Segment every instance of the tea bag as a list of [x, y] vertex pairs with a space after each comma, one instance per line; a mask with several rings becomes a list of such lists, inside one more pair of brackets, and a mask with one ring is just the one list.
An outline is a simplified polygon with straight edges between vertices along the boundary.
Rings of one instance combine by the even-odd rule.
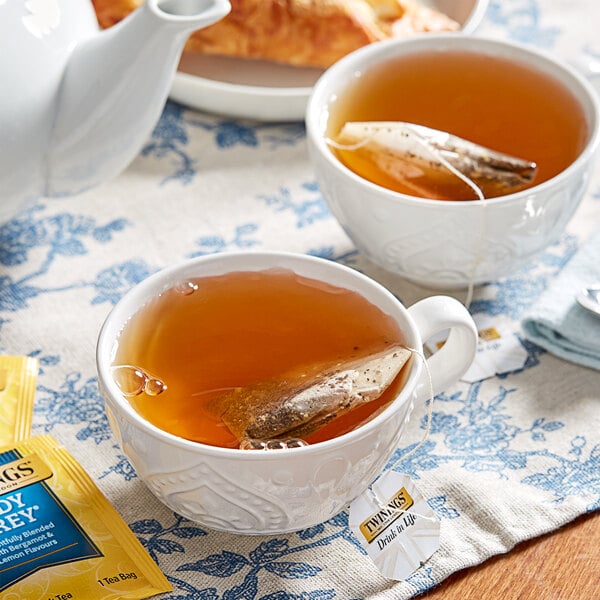
[[287, 372], [280, 377], [250, 386], [236, 388], [216, 400], [213, 407], [233, 434], [239, 439], [270, 440], [280, 437], [291, 438], [301, 438], [313, 432], [331, 420], [361, 405], [379, 398], [390, 385], [411, 356], [411, 351], [399, 345], [395, 345], [380, 352], [336, 364], [316, 365]]
[[357, 152], [366, 159], [372, 162], [381, 170], [396, 181], [400, 181], [420, 195], [429, 196], [431, 189], [454, 186], [461, 181], [475, 191], [474, 197], [493, 197], [518, 191], [533, 180], [537, 167], [535, 163], [492, 150], [446, 132], [414, 124], [402, 122], [346, 122], [336, 140], [327, 140], [331, 146], [339, 150]]

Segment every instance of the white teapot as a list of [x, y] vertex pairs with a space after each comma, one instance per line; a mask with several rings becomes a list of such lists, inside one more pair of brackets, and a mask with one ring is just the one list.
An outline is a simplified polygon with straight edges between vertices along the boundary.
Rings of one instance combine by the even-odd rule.
[[149, 0], [121, 22], [107, 30], [100, 31], [92, 4], [87, 0], [0, 0], [0, 222], [7, 220], [22, 206], [41, 196], [58, 196], [74, 194], [98, 184], [122, 171], [139, 151], [158, 119], [165, 102], [183, 45], [191, 32], [214, 23], [230, 12], [228, 0]]

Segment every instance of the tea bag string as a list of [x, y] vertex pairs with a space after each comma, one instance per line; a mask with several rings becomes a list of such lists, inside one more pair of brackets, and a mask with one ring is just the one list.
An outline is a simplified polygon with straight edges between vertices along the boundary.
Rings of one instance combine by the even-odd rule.
[[483, 242], [485, 235], [485, 227], [486, 223], [485, 214], [485, 196], [482, 190], [476, 183], [450, 163], [437, 148], [432, 146], [421, 136], [415, 132], [415, 139], [425, 150], [430, 152], [445, 168], [462, 181], [473, 190], [479, 200], [482, 201], [482, 215], [481, 232], [477, 239], [477, 245], [475, 257], [469, 277], [469, 281], [466, 298], [464, 304], [468, 309], [472, 301], [474, 292], [474, 285], [475, 275], [482, 258], [483, 248]]
[[454, 167], [436, 148], [432, 147], [422, 138], [417, 134], [416, 138], [419, 144], [439, 160], [442, 165], [474, 191], [477, 197], [482, 203], [482, 216], [481, 231], [479, 236], [477, 236], [477, 244], [475, 256], [469, 276], [469, 282], [466, 297], [464, 304], [468, 309], [473, 299], [475, 274], [482, 258], [483, 248], [483, 242], [485, 235], [485, 228], [487, 220], [485, 218], [485, 197], [481, 189], [476, 183], [463, 173]]
[[[418, 356], [423, 362], [427, 377], [429, 392], [427, 419], [424, 433], [420, 441], [414, 447], [397, 457], [386, 469], [386, 471], [391, 470], [400, 462], [415, 454], [423, 445], [427, 440], [430, 434], [433, 412], [434, 394], [433, 383], [428, 363], [423, 353], [411, 347], [407, 347], [410, 352]], [[376, 504], [381, 507], [386, 506], [386, 499], [382, 498], [372, 484], [367, 489], [367, 493]], [[391, 511], [401, 514], [410, 514], [427, 520], [434, 521], [435, 517], [424, 515], [409, 509], [405, 509], [389, 507]]]
[[433, 382], [428, 363], [423, 353], [416, 349], [410, 347], [406, 347], [410, 352], [418, 356], [422, 361], [426, 372], [429, 391], [427, 417], [425, 430], [422, 439], [413, 448], [396, 458], [392, 464], [387, 468], [391, 469], [397, 465], [400, 462], [415, 454], [420, 447], [426, 442], [430, 433], [433, 410], [434, 396]]

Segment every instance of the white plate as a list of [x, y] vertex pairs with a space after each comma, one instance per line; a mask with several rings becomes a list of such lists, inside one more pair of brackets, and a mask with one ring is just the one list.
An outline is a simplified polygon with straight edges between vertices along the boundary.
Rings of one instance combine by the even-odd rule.
[[[274, 122], [295, 121], [303, 120], [307, 101], [314, 84], [322, 73], [321, 69], [300, 68], [263, 61], [211, 56], [184, 52], [171, 89], [170, 98], [189, 107], [230, 117]], [[431, 0], [430, 4], [462, 24], [462, 33], [472, 33], [480, 22], [487, 7], [488, 0]]]

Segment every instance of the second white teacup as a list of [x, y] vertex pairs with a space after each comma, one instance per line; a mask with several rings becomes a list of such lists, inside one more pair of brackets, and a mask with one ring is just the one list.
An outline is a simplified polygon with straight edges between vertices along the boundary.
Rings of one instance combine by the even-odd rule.
[[[425, 286], [450, 289], [487, 282], [510, 274], [529, 263], [560, 236], [579, 205], [587, 186], [600, 137], [598, 100], [591, 85], [571, 68], [546, 54], [512, 42], [451, 34], [427, 34], [413, 38], [376, 43], [360, 49], [345, 57], [326, 71], [315, 86], [307, 107], [306, 122], [310, 155], [321, 191], [332, 212], [359, 250], [368, 258], [388, 271]], [[580, 153], [568, 167], [550, 179], [523, 191], [485, 200], [443, 201], [403, 194], [372, 183], [346, 167], [334, 154], [327, 142], [329, 121], [341, 99], [358, 87], [367, 72], [399, 58], [434, 52], [441, 58], [449, 51], [471, 53], [481, 57], [497, 58], [523, 65], [534, 71], [547, 74], [572, 92], [579, 103], [587, 131]], [[490, 107], [488, 119], [495, 120], [494, 112]], [[436, 101], [444, 103], [443, 96]]]

